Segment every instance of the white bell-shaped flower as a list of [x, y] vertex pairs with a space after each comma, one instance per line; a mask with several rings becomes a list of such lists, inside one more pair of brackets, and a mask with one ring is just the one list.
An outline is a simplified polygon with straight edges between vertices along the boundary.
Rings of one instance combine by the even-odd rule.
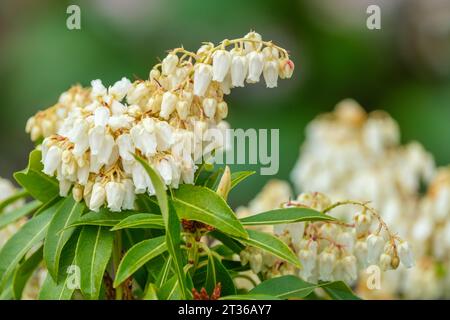
[[224, 81], [225, 78], [230, 68], [231, 62], [231, 53], [225, 50], [217, 50], [213, 55], [213, 75], [212, 80], [220, 82]]
[[260, 52], [252, 51], [247, 55], [248, 59], [248, 71], [247, 82], [251, 83], [255, 83], [259, 82], [262, 71], [263, 73], [264, 63], [264, 57], [262, 53]]
[[122, 183], [110, 181], [106, 183], [105, 188], [106, 194], [106, 198], [108, 205], [108, 207], [111, 211], [116, 212], [120, 211], [122, 207], [125, 196], [125, 189]]
[[168, 54], [163, 60], [161, 66], [162, 72], [164, 75], [168, 75], [174, 73], [176, 68], [179, 61], [178, 55], [170, 53], [172, 54]]
[[246, 56], [241, 54], [241, 52], [237, 51], [232, 51], [231, 72], [231, 76], [232, 86], [235, 87], [244, 87], [244, 82], [246, 78], [248, 70], [248, 61]]
[[44, 169], [43, 167], [43, 172], [48, 175], [52, 176], [57, 169], [60, 165], [61, 164], [62, 152], [61, 148], [57, 146], [51, 146], [48, 150], [45, 157], [43, 161]]
[[169, 91], [168, 91], [163, 94], [162, 99], [160, 115], [160, 117], [167, 120], [175, 109], [178, 99], [176, 95]]
[[369, 264], [369, 265], [378, 263], [380, 256], [383, 252], [385, 244], [383, 237], [379, 235], [372, 234], [367, 237], [367, 260]]
[[89, 209], [93, 211], [98, 212], [99, 208], [104, 204], [106, 198], [106, 194], [105, 189], [102, 183], [98, 182], [96, 182], [93, 186], [90, 200], [89, 205]]
[[202, 63], [197, 63], [195, 66], [194, 77], [193, 82], [194, 80], [194, 86], [193, 91], [195, 95], [200, 96], [204, 96], [204, 95], [210, 84], [212, 79], [212, 68], [210, 65]]
[[266, 83], [266, 87], [268, 88], [272, 88], [277, 87], [278, 73], [278, 65], [277, 61], [273, 60], [270, 60], [265, 62], [263, 72], [264, 79]]
[[398, 253], [400, 260], [400, 261], [406, 268], [410, 268], [414, 266], [414, 260], [413, 253], [409, 244], [407, 241], [402, 241], [398, 246]]

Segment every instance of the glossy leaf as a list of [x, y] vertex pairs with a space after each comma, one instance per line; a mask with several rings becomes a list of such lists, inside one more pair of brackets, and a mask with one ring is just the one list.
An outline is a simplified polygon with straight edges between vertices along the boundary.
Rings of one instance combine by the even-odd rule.
[[240, 220], [242, 224], [246, 226], [263, 225], [285, 224], [290, 223], [309, 221], [325, 221], [336, 220], [336, 218], [322, 213], [318, 211], [308, 208], [303, 208], [293, 207], [289, 208], [277, 209], [246, 217]]
[[13, 273], [17, 265], [20, 261], [30, 249], [44, 238], [54, 213], [58, 205], [56, 204], [30, 220], [7, 241], [0, 251], [0, 290], [3, 288], [6, 282]]
[[280, 300], [280, 299], [274, 296], [261, 294], [243, 294], [239, 295], [231, 295], [222, 297], [218, 300]]
[[13, 283], [13, 295], [15, 299], [21, 299], [23, 290], [25, 287], [28, 281], [35, 271], [38, 266], [41, 262], [43, 258], [43, 250], [42, 246], [32, 254], [29, 258], [24, 261], [16, 271], [14, 276]]
[[135, 155], [136, 160], [142, 165], [149, 176], [155, 189], [156, 196], [160, 207], [166, 231], [166, 243], [168, 251], [173, 260], [173, 263], [177, 278], [178, 285], [181, 291], [183, 298], [188, 298], [191, 294], [187, 286], [186, 277], [183, 269], [185, 264], [180, 248], [181, 240], [180, 234], [181, 234], [180, 222], [176, 213], [173, 207], [169, 202], [167, 197], [166, 188], [159, 175], [146, 161]]
[[218, 240], [224, 245], [235, 253], [238, 254], [246, 247], [237, 240], [232, 238], [221, 232], [217, 230], [215, 230], [208, 233], [208, 234]]
[[81, 290], [84, 296], [90, 299], [97, 299], [99, 296], [104, 273], [112, 253], [114, 234], [104, 227], [100, 226], [84, 226], [80, 234], [77, 245], [76, 254], [76, 263], [80, 269], [81, 277], [80, 282], [81, 286]]
[[224, 199], [211, 190], [201, 186], [185, 185], [181, 185], [178, 189], [174, 191], [174, 197], [173, 202], [177, 213], [180, 218], [183, 219], [199, 221], [218, 229], [224, 233], [238, 237], [246, 238], [248, 237], [247, 233], [233, 212]]
[[255, 173], [255, 171], [238, 171], [240, 172], [235, 172], [231, 174], [231, 190], [241, 182]]
[[7, 212], [0, 215], [0, 229], [13, 222], [21, 218], [30, 214], [42, 205], [43, 204], [39, 201], [33, 201], [31, 202], [26, 204], [12, 211]]
[[302, 267], [297, 257], [285, 243], [276, 237], [270, 234], [264, 232], [248, 229], [249, 239], [239, 239], [244, 243], [248, 245], [256, 247], [264, 250], [276, 256], [277, 257], [289, 262], [298, 267]]
[[79, 285], [79, 276], [77, 266], [75, 266], [75, 254], [80, 232], [77, 229], [64, 247], [62, 253], [61, 253], [59, 269], [57, 281], [55, 281], [51, 275], [47, 274], [39, 293], [39, 300], [70, 300], [75, 290]]
[[91, 211], [83, 215], [76, 221], [70, 224], [68, 227], [81, 226], [85, 225], [106, 226], [113, 227], [125, 218], [126, 218], [137, 213], [130, 211], [123, 211], [119, 213], [110, 211], [106, 208], [102, 208], [97, 212]]
[[74, 228], [66, 228], [79, 218], [85, 208], [84, 203], [79, 203], [74, 200], [73, 197], [67, 197], [62, 201], [62, 205], [55, 212], [48, 229], [44, 243], [44, 258], [48, 270], [51, 276], [56, 280], [57, 278], [59, 263], [61, 252], [64, 246], [70, 238], [74, 231]]
[[42, 155], [40, 150], [33, 150], [29, 156], [29, 162], [27, 168], [14, 174], [14, 177], [19, 184], [31, 194], [34, 198], [43, 202], [46, 202], [59, 195], [59, 184], [55, 178], [49, 176], [42, 172], [43, 166], [41, 159]]
[[118, 286], [140, 268], [147, 262], [156, 257], [167, 250], [167, 247], [165, 241], [165, 237], [161, 235], [161, 237], [145, 240], [135, 245], [129, 250], [127, 252], [119, 264], [115, 280], [114, 281], [114, 287]]
[[138, 214], [131, 215], [127, 217], [122, 220], [111, 229], [111, 231], [123, 229], [128, 228], [147, 228], [160, 229], [164, 229], [164, 222], [161, 216], [162, 215], [158, 215], [146, 213], [136, 213]]
[[301, 299], [307, 296], [316, 289], [318, 285], [310, 283], [304, 281], [298, 277], [292, 275], [288, 275], [270, 279], [263, 282], [254, 288], [248, 293], [253, 294], [260, 294], [274, 296], [280, 299], [287, 299], [292, 298]]
[[234, 285], [233, 280], [227, 270], [218, 258], [211, 253], [208, 258], [207, 273], [206, 275], [205, 288], [210, 295], [218, 283], [222, 284], [221, 285], [221, 295], [236, 295], [236, 289]]
[[334, 281], [336, 282], [331, 282], [323, 284], [319, 284], [324, 290], [332, 299], [337, 300], [362, 300], [357, 296], [356, 296], [348, 286], [344, 282], [340, 281]]

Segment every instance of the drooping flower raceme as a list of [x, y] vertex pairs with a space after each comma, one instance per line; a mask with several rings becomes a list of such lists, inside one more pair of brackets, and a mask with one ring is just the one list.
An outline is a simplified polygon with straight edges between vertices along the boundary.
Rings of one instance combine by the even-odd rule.
[[[302, 266], [299, 270], [285, 262], [274, 258], [268, 254], [253, 248], [245, 250], [241, 255], [241, 261], [245, 263], [249, 262], [252, 269], [255, 273], [262, 272], [264, 276], [268, 278], [288, 274], [297, 274], [303, 279], [310, 282], [342, 280], [349, 284], [354, 284], [358, 278], [359, 271], [371, 265], [376, 265], [383, 271], [397, 269], [400, 264], [408, 268], [414, 266], [414, 259], [410, 244], [392, 233], [387, 225], [381, 218], [378, 213], [365, 203], [354, 201], [346, 201], [333, 204], [329, 198], [321, 193], [303, 193], [298, 196], [296, 200], [283, 201], [282, 207], [307, 207], [326, 213], [332, 213], [335, 208], [346, 205], [353, 205], [348, 211], [353, 211], [352, 219], [346, 222], [337, 221], [298, 223], [275, 225], [273, 232], [295, 251]], [[287, 184], [271, 182], [251, 203], [252, 208], [275, 209], [265, 206], [274, 195], [281, 195], [279, 199], [289, 197], [289, 192], [285, 192]], [[247, 216], [258, 212], [252, 212], [248, 209], [242, 208], [237, 211], [239, 215]], [[355, 212], [355, 206], [361, 210]]]
[[[229, 125], [223, 120], [228, 114], [228, 106], [223, 97], [235, 86], [243, 86], [244, 79], [250, 83], [258, 82], [263, 72], [268, 87], [276, 87], [278, 77], [289, 78], [292, 74], [294, 66], [286, 51], [270, 42], [262, 41], [258, 33], [252, 32], [243, 38], [223, 41], [218, 47], [210, 43], [204, 45], [195, 53], [179, 48], [170, 51], [166, 57], [150, 71], [149, 80], [132, 82], [124, 78], [107, 88], [100, 80], [91, 81], [91, 88], [74, 87], [62, 95], [57, 105], [39, 113], [30, 119], [26, 127], [34, 141], [43, 136], [42, 151], [43, 172], [58, 179], [61, 196], [67, 196], [71, 190], [74, 198], [78, 201], [85, 200], [91, 210], [98, 211], [105, 203], [112, 212], [134, 208], [135, 194], [143, 193], [154, 194], [154, 188], [143, 168], [134, 158], [134, 154], [144, 158], [158, 171], [166, 185], [175, 188], [181, 183], [192, 184], [197, 166], [207, 155], [225, 146], [225, 130]], [[215, 134], [207, 134], [212, 130], [218, 131], [223, 138], [217, 140]]]

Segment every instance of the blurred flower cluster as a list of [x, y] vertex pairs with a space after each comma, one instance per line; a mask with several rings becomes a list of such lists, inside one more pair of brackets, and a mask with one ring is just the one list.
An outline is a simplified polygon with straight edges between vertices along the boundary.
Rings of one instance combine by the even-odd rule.
[[275, 258], [271, 255], [255, 248], [249, 247], [241, 253], [241, 260], [243, 264], [249, 263], [253, 272], [257, 274], [261, 272], [265, 279], [288, 274], [296, 274], [308, 282], [329, 281], [341, 280], [351, 285], [355, 283], [358, 278], [359, 271], [369, 266], [376, 265], [383, 271], [397, 269], [400, 263], [407, 268], [414, 266], [414, 259], [409, 244], [391, 232], [389, 228], [376, 211], [366, 204], [353, 201], [338, 202], [333, 204], [327, 196], [318, 192], [301, 194], [294, 200], [285, 200], [290, 198], [289, 185], [281, 181], [271, 181], [255, 199], [251, 201], [248, 208], [239, 208], [237, 212], [239, 216], [243, 217], [258, 213], [262, 210], [269, 210], [281, 207], [287, 208], [294, 207], [311, 208], [324, 213], [332, 213], [335, 208], [351, 204], [359, 207], [360, 211], [355, 211], [353, 207], [345, 208], [352, 218], [348, 221], [333, 221], [301, 222], [276, 225], [272, 231], [296, 253], [302, 266], [299, 271], [292, 265]]
[[[450, 168], [435, 169], [433, 157], [419, 143], [414, 142], [404, 145], [400, 145], [400, 132], [398, 124], [386, 112], [378, 111], [368, 114], [353, 100], [345, 100], [337, 105], [333, 112], [319, 116], [307, 127], [306, 138], [301, 150], [299, 159], [292, 173], [292, 180], [299, 191], [320, 191], [328, 194], [333, 202], [348, 198], [369, 201], [391, 227], [402, 236], [410, 239], [416, 260], [416, 266], [408, 271], [400, 267], [400, 272], [384, 272], [380, 290], [368, 290], [363, 280], [358, 286], [361, 295], [371, 298], [396, 298], [400, 297], [429, 299], [449, 296], [450, 292], [450, 257], [448, 253], [450, 248]], [[348, 212], [338, 211], [338, 216], [345, 217]], [[423, 195], [424, 186], [429, 190]]]
[[167, 186], [177, 188], [180, 183], [192, 184], [197, 166], [205, 156], [224, 147], [225, 130], [229, 126], [223, 119], [227, 117], [228, 107], [223, 94], [229, 94], [231, 88], [244, 86], [244, 82], [258, 83], [262, 74], [268, 88], [276, 87], [278, 78], [290, 78], [295, 67], [286, 50], [270, 42], [263, 41], [258, 33], [250, 32], [243, 38], [222, 41], [217, 47], [207, 42], [195, 53], [179, 48], [171, 50], [165, 58], [150, 71], [148, 80], [132, 82], [124, 78], [107, 88], [100, 80], [91, 81], [91, 88], [75, 87], [62, 94], [57, 105], [37, 114], [28, 121], [26, 131], [30, 133], [33, 141], [43, 137], [42, 152], [43, 171], [48, 175], [56, 176], [60, 184], [60, 196], [67, 196], [70, 190], [77, 201], [85, 200], [91, 210], [97, 211], [105, 202], [111, 211], [133, 209], [135, 194], [144, 193], [154, 194], [154, 188], [143, 168], [134, 158], [134, 153], [144, 158], [158, 171]]

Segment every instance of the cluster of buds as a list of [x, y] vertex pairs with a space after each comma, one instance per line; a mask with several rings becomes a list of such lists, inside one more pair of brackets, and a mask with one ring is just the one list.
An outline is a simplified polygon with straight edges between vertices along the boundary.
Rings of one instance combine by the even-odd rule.
[[[170, 51], [166, 57], [150, 71], [148, 80], [131, 82], [125, 77], [107, 89], [100, 80], [92, 80], [90, 89], [73, 88], [63, 95], [59, 104], [38, 114], [30, 119], [27, 130], [32, 133], [33, 141], [43, 136], [42, 151], [43, 172], [58, 178], [61, 196], [67, 196], [70, 190], [77, 201], [85, 200], [91, 210], [96, 211], [106, 203], [111, 212], [133, 208], [135, 194], [144, 193], [154, 194], [154, 189], [142, 166], [134, 159], [134, 154], [141, 156], [158, 171], [166, 186], [177, 188], [180, 183], [192, 184], [197, 165], [203, 158], [225, 147], [227, 123], [223, 119], [228, 115], [228, 105], [223, 99], [232, 87], [242, 86], [245, 79], [249, 83], [258, 82], [261, 75], [265, 78], [268, 87], [275, 87], [278, 78], [290, 78], [294, 67], [286, 51], [270, 42], [262, 41], [259, 34], [251, 32], [242, 38], [222, 41], [220, 45], [205, 44], [195, 53], [179, 48]], [[225, 49], [229, 46], [235, 46], [230, 52]]]
[[392, 234], [389, 228], [377, 212], [365, 203], [354, 201], [347, 201], [332, 203], [328, 197], [321, 193], [302, 193], [296, 199], [285, 202], [281, 207], [304, 207], [311, 208], [324, 213], [332, 213], [333, 209], [346, 205], [359, 206], [362, 210], [353, 215], [353, 220], [345, 222], [336, 220], [336, 221], [301, 222], [289, 224], [276, 225], [273, 232], [289, 246], [297, 255], [302, 266], [300, 270], [255, 248], [248, 248], [241, 255], [242, 264], [249, 262], [250, 266], [255, 273], [261, 272], [268, 278], [280, 275], [297, 273], [303, 279], [310, 282], [341, 280], [353, 285], [358, 278], [359, 271], [375, 264], [383, 271], [397, 269], [400, 263], [408, 269], [414, 265], [413, 255], [409, 243]]
[[218, 282], [213, 289], [211, 295], [209, 295], [204, 287], [201, 288], [201, 289], [199, 293], [196, 288], [192, 288], [193, 299], [196, 300], [218, 300], [221, 296], [221, 291], [222, 287], [220, 282]]

